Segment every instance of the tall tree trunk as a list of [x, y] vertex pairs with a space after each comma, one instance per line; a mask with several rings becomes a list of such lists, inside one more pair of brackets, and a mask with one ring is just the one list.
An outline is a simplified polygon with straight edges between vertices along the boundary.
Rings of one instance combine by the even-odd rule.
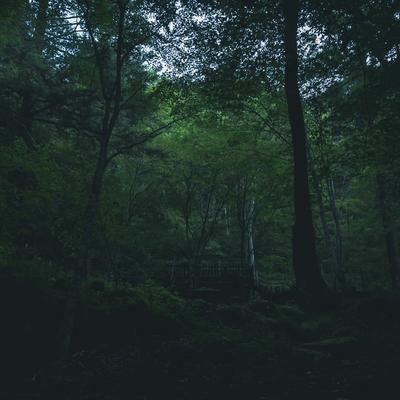
[[[247, 248], [246, 233], [246, 229], [245, 222], [244, 220], [239, 224], [240, 230], [240, 257], [241, 267], [243, 267], [247, 266], [248, 261], [247, 256], [248, 252]], [[243, 212], [244, 214], [244, 209]]]
[[387, 252], [391, 278], [392, 288], [397, 290], [400, 286], [400, 260], [399, 253], [397, 236], [391, 222], [390, 209], [387, 199], [384, 176], [381, 174], [377, 174], [377, 178], [378, 198], [381, 214], [385, 238], [386, 248]]
[[100, 203], [100, 199], [104, 177], [107, 165], [107, 156], [108, 138], [103, 138], [100, 149], [84, 213], [82, 222], [80, 246], [76, 262], [72, 270], [72, 278], [69, 291], [67, 295], [64, 314], [58, 334], [55, 362], [49, 377], [51, 387], [59, 385], [62, 380], [65, 366], [67, 363], [72, 336], [74, 329], [76, 315], [80, 300], [80, 293], [82, 280], [87, 277], [88, 259], [88, 255], [94, 244], [96, 220]]
[[228, 238], [230, 235], [230, 218], [228, 210], [229, 209], [225, 206], [223, 209], [224, 214], [225, 230], [225, 234]]
[[343, 243], [341, 227], [340, 222], [340, 217], [336, 202], [336, 193], [335, 189], [334, 182], [331, 176], [327, 176], [327, 183], [331, 213], [332, 213], [335, 227], [335, 267], [336, 265], [335, 274], [335, 285], [340, 289], [344, 289], [346, 285], [346, 282], [344, 270], [343, 249]]
[[294, 196], [295, 222], [293, 228], [293, 264], [296, 280], [297, 289], [301, 297], [319, 298], [326, 292], [326, 286], [321, 276], [319, 263], [317, 257], [315, 243], [315, 238], [310, 201], [308, 177], [305, 124], [298, 84], [297, 30], [298, 26], [299, 0], [283, 0], [283, 10], [285, 26], [284, 38], [285, 52], [285, 90], [287, 99], [289, 119], [291, 127], [294, 159]]
[[112, 91], [109, 94], [104, 75], [103, 62], [98, 49], [98, 44], [93, 34], [93, 30], [89, 20], [85, 21], [96, 59], [96, 64], [99, 75], [104, 105], [104, 111], [102, 121], [102, 129], [98, 137], [100, 146], [89, 193], [82, 221], [80, 246], [78, 250], [77, 262], [73, 274], [70, 293], [67, 297], [63, 320], [59, 332], [55, 366], [53, 373], [54, 377], [53, 381], [56, 385], [62, 381], [64, 368], [67, 360], [76, 316], [76, 309], [80, 299], [80, 289], [83, 276], [87, 273], [87, 266], [89, 253], [94, 243], [96, 220], [98, 212], [104, 177], [109, 159], [108, 150], [109, 142], [121, 111], [122, 87], [122, 80], [124, 31], [127, 3], [117, 2], [119, 10], [118, 31], [115, 51], [116, 56], [115, 65], [115, 79]]
[[335, 253], [330, 236], [326, 215], [322, 193], [321, 180], [317, 175], [312, 157], [309, 150], [309, 163], [311, 176], [314, 189], [317, 199], [320, 220], [326, 249], [327, 249], [333, 259], [335, 259]]
[[325, 180], [328, 192], [329, 203], [329, 207], [333, 217], [335, 228], [335, 237], [333, 242], [328, 226], [323, 198], [322, 178], [318, 177], [310, 150], [310, 147], [308, 147], [309, 164], [314, 190], [316, 194], [320, 217], [326, 248], [327, 248], [334, 263], [334, 283], [335, 289], [344, 289], [346, 284], [345, 280], [343, 254], [343, 244], [340, 221], [340, 217], [336, 202], [336, 196], [334, 184], [329, 168], [326, 164], [324, 167], [325, 175]]
[[254, 241], [254, 232], [253, 225], [254, 221], [255, 205], [255, 200], [251, 199], [246, 202], [245, 210], [246, 214], [245, 216], [246, 230], [246, 256], [247, 266], [250, 267], [253, 286], [255, 287], [257, 283], [256, 280], [257, 275], [256, 272], [255, 254]]
[[240, 263], [242, 268], [248, 266], [249, 259], [248, 258], [248, 251], [247, 228], [247, 211], [248, 195], [247, 180], [239, 178], [236, 187], [236, 203], [237, 219], [239, 228], [240, 242]]

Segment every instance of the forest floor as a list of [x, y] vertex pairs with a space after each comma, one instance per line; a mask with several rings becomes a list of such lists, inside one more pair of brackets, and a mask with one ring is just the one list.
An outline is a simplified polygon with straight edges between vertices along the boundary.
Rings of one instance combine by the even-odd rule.
[[[302, 309], [289, 299], [284, 305], [264, 300], [256, 300], [246, 304], [213, 304], [200, 299], [185, 300], [150, 282], [135, 287], [109, 288], [98, 281], [84, 288], [82, 302], [76, 320], [70, 360], [65, 372], [65, 378], [55, 398], [73, 400], [109, 400], [130, 399], [145, 400], [172, 399], [177, 400], [236, 399], [262, 400], [307, 399], [311, 400], [400, 399], [398, 376], [400, 361], [400, 296], [393, 294], [355, 294], [343, 296], [338, 305], [327, 311]], [[62, 316], [65, 288], [55, 282], [46, 283], [31, 280], [2, 277], [1, 286], [3, 364], [6, 368], [0, 390], [0, 399], [43, 399], [43, 382], [54, 355], [57, 328]]]

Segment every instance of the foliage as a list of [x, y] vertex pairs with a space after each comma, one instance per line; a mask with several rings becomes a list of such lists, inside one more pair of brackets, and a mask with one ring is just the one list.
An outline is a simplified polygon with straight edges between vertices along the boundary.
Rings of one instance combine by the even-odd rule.
[[[6, 0], [0, 10], [0, 284], [5, 323], [9, 382], [38, 382], [53, 365], [63, 328], [69, 327], [64, 339], [70, 344], [69, 358], [55, 364], [65, 368], [72, 388], [84, 398], [124, 398], [125, 389], [138, 398], [160, 398], [161, 387], [153, 387], [153, 375], [177, 399], [208, 398], [207, 389], [220, 398], [265, 398], [265, 387], [282, 394], [298, 360], [305, 371], [345, 369], [346, 351], [362, 364], [358, 351], [385, 365], [385, 371], [396, 371], [378, 356], [396, 354], [398, 291], [400, 283], [399, 212], [400, 175], [399, 12], [398, 1], [336, 1], [116, 0]], [[297, 35], [298, 87], [307, 136], [304, 182], [310, 182], [310, 201], [321, 273], [331, 290], [343, 294], [335, 303], [339, 310], [322, 314], [295, 306], [292, 291], [270, 293], [275, 284], [283, 288], [293, 283], [293, 224], [296, 217], [293, 144], [284, 87], [285, 27], [281, 6], [300, 5]], [[223, 290], [203, 287], [203, 296], [211, 289], [227, 304], [212, 304], [196, 297], [195, 279], [202, 266], [241, 265], [257, 275], [260, 287], [250, 295], [290, 301], [279, 306], [261, 298], [237, 304]], [[179, 280], [179, 270], [190, 271], [184, 285]], [[329, 399], [333, 392], [313, 395]], [[300, 387], [297, 398], [308, 391]]]

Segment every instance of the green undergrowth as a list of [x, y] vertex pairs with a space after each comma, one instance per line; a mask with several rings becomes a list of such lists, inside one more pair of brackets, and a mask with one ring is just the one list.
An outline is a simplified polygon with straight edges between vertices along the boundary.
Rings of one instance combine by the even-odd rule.
[[[63, 387], [66, 398], [75, 399], [159, 399], [166, 392], [175, 399], [189, 399], [232, 398], [258, 398], [267, 388], [270, 393], [283, 393], [290, 379], [296, 380], [300, 369], [314, 368], [317, 362], [333, 367], [348, 359], [358, 359], [366, 350], [375, 357], [398, 353], [397, 336], [400, 332], [400, 326], [397, 314], [400, 307], [400, 297], [396, 295], [345, 296], [333, 311], [325, 312], [302, 309], [294, 303], [278, 304], [259, 299], [245, 304], [213, 304], [201, 299], [193, 300], [184, 299], [150, 280], [136, 286], [115, 287], [100, 281], [92, 281], [82, 286], [82, 300], [76, 316], [70, 356]], [[55, 281], [27, 280], [20, 277], [3, 276], [1, 283], [1, 299], [5, 338], [7, 349], [4, 359], [8, 365], [8, 379], [10, 390], [21, 387], [21, 382], [38, 382], [54, 360], [55, 339], [61, 322], [67, 287]]]

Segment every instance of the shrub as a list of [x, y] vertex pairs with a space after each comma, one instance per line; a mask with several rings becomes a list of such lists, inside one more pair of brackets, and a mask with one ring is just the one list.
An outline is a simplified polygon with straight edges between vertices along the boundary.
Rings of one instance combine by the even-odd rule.
[[185, 301], [179, 297], [173, 294], [167, 289], [159, 285], [152, 280], [148, 280], [143, 283], [133, 288], [132, 293], [134, 303], [142, 303], [146, 305], [150, 312], [162, 315], [167, 315], [171, 317], [177, 317], [183, 313], [185, 306]]

